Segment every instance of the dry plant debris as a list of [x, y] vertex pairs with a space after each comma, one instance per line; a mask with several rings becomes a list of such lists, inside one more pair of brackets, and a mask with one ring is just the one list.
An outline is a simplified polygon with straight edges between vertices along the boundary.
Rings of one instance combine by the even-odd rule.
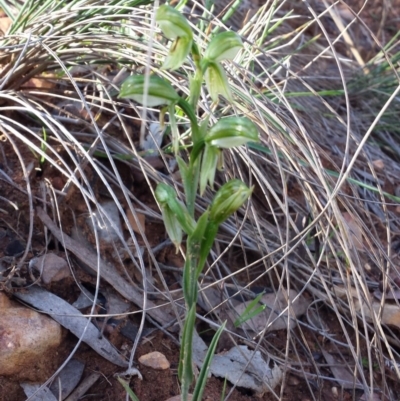
[[[256, 186], [251, 204], [226, 223], [201, 278], [204, 296], [197, 308], [197, 329], [207, 347], [208, 334], [232, 314], [224, 351], [246, 345], [252, 357], [258, 352], [284, 372], [280, 385], [262, 399], [292, 401], [318, 399], [397, 400], [400, 392], [399, 219], [399, 134], [398, 1], [319, 1], [243, 2], [242, 11], [224, 19], [234, 8], [225, 1], [217, 2], [213, 17], [201, 1], [187, 3], [187, 11], [196, 27], [198, 45], [206, 47], [212, 31], [233, 25], [245, 40], [245, 48], [228, 70], [235, 105], [224, 108], [223, 115], [245, 114], [260, 127], [262, 144], [224, 153], [226, 167], [215, 179], [238, 177]], [[25, 14], [22, 25], [2, 16], [0, 28], [0, 289], [10, 297], [28, 299], [33, 292], [53, 294], [70, 306], [84, 293], [91, 301], [87, 310], [62, 309], [70, 318], [97, 322], [91, 326], [93, 340], [118, 350], [110, 363], [82, 344], [75, 356], [86, 363], [82, 386], [70, 400], [80, 398], [91, 384], [98, 400], [124, 399], [125, 395], [113, 375], [119, 360], [125, 366], [137, 362], [137, 356], [156, 351], [164, 353], [172, 368], [156, 372], [141, 366], [143, 381], [133, 378], [130, 384], [141, 401], [165, 400], [179, 393], [175, 375], [179, 339], [177, 333], [182, 314], [181, 286], [183, 258], [166, 239], [152, 191], [158, 181], [167, 181], [180, 191], [181, 181], [170, 153], [169, 124], [161, 131], [158, 108], [145, 111], [135, 103], [117, 100], [117, 92], [128, 75], [148, 68], [164, 76], [159, 67], [166, 53], [164, 37], [151, 33], [152, 5], [116, 8], [114, 2], [100, 1], [101, 6], [55, 2], [39, 12]], [[237, 313], [263, 292], [284, 301], [273, 313], [284, 313], [274, 324], [286, 321], [277, 331], [259, 330], [270, 317], [268, 309], [235, 328]], [[71, 275], [58, 281], [45, 277], [41, 289], [32, 286], [39, 274], [29, 269], [30, 262], [51, 252], [66, 260]], [[119, 237], [108, 243], [89, 227], [88, 220], [110, 201], [118, 207]], [[18, 381], [0, 377], [3, 401], [26, 399]], [[127, 301], [128, 309], [93, 302], [96, 291], [110, 300], [108, 290], [114, 290]], [[224, 381], [211, 378], [204, 398], [220, 400]], [[249, 401], [254, 396], [227, 383], [226, 398], [237, 401]], [[77, 339], [69, 334], [57, 350], [66, 361]], [[187, 94], [184, 74], [171, 74], [176, 89]], [[205, 97], [200, 99], [199, 115], [215, 112]], [[197, 213], [204, 211], [212, 194], [197, 199]], [[77, 226], [91, 246], [71, 237]], [[180, 133], [184, 146], [188, 121], [180, 121]], [[287, 296], [302, 308], [291, 313]], [[210, 303], [206, 287], [215, 291], [215, 301]], [[40, 386], [55, 373], [56, 368], [39, 380]], [[20, 1], [10, 4], [15, 19]], [[107, 323], [103, 338], [97, 340], [103, 323]], [[129, 327], [131, 341], [121, 334]], [[150, 57], [147, 52], [150, 41], [153, 45]], [[46, 312], [49, 301], [39, 307]], [[84, 340], [82, 329], [76, 335]], [[260, 302], [273, 307], [270, 300]]]

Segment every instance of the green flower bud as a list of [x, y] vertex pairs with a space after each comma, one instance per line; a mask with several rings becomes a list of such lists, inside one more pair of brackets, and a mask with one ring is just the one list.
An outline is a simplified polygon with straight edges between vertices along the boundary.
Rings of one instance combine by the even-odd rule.
[[193, 42], [193, 32], [186, 18], [177, 10], [167, 5], [163, 5], [158, 8], [156, 15], [156, 20], [165, 36], [169, 39], [174, 40], [172, 44], [168, 55], [163, 65], [163, 68], [173, 70], [178, 69], [183, 63], [191, 50]]
[[184, 37], [180, 37], [175, 40], [171, 46], [169, 53], [162, 67], [164, 69], [175, 70], [179, 68], [184, 62], [189, 53], [192, 46], [192, 40]]
[[[147, 98], [146, 106], [154, 107], [162, 105], [175, 103], [179, 100], [179, 96], [173, 87], [165, 80], [155, 75], [151, 75], [149, 78]], [[120, 91], [119, 98], [125, 98], [132, 99], [141, 104], [144, 104], [145, 75], [134, 75], [127, 78], [122, 85]]]
[[159, 183], [156, 188], [155, 193], [156, 200], [158, 201], [161, 206], [167, 206], [170, 199], [176, 199], [176, 193], [174, 189], [168, 185], [163, 183]]
[[229, 117], [221, 118], [208, 132], [205, 137], [206, 144], [221, 148], [231, 148], [242, 145], [250, 141], [255, 142], [259, 141], [257, 126], [249, 119], [245, 117], [239, 117], [233, 116]]
[[168, 185], [163, 183], [159, 183], [155, 191], [155, 196], [157, 200], [160, 204], [163, 209], [167, 209], [172, 212], [176, 220], [184, 231], [190, 236], [196, 227], [196, 223], [189, 213], [185, 205], [177, 199], [176, 193], [174, 189]]
[[161, 208], [162, 216], [164, 223], [168, 236], [172, 242], [176, 247], [176, 253], [178, 253], [180, 245], [182, 241], [182, 229], [173, 212], [167, 206]]
[[221, 187], [216, 194], [210, 208], [210, 221], [216, 224], [221, 224], [242, 206], [252, 193], [253, 188], [249, 188], [240, 180], [235, 179], [228, 182]]
[[213, 186], [220, 152], [221, 152], [217, 147], [211, 146], [206, 145], [204, 150], [201, 168], [200, 175], [200, 196], [203, 195], [208, 182], [213, 190]]
[[218, 99], [218, 95], [221, 95], [226, 98], [229, 102], [233, 101], [225, 71], [219, 63], [212, 63], [214, 62], [208, 64], [205, 74], [206, 85], [209, 93], [213, 101], [216, 102]]
[[205, 59], [212, 63], [218, 62], [222, 60], [233, 60], [237, 53], [243, 46], [242, 40], [238, 34], [232, 31], [228, 31], [217, 34], [213, 37], [206, 50], [204, 56]]
[[179, 37], [193, 38], [193, 33], [191, 28], [188, 22], [184, 16], [178, 11], [174, 8], [167, 5], [161, 5], [158, 9], [156, 13], [156, 21], [159, 25], [162, 31], [167, 38], [173, 40]]

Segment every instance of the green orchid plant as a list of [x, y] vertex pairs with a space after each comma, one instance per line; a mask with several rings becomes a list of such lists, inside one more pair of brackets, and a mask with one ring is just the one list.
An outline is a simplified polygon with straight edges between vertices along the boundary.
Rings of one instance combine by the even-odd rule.
[[[178, 374], [181, 385], [181, 396], [183, 401], [189, 400], [189, 392], [194, 376], [193, 372], [192, 349], [198, 291], [198, 280], [212, 248], [220, 225], [243, 206], [252, 193], [252, 189], [240, 180], [234, 179], [221, 186], [216, 193], [210, 205], [196, 221], [195, 204], [197, 194], [203, 195], [208, 185], [213, 189], [217, 169], [223, 166], [223, 150], [258, 141], [258, 129], [247, 117], [228, 117], [222, 118], [209, 128], [209, 117], [200, 122], [197, 113], [197, 107], [204, 80], [212, 102], [217, 103], [220, 95], [230, 102], [234, 100], [221, 61], [232, 60], [243, 46], [240, 38], [235, 32], [225, 32], [214, 35], [202, 57], [193, 37], [193, 32], [188, 22], [180, 12], [169, 6], [163, 5], [157, 9], [156, 20], [162, 32], [172, 43], [162, 69], [178, 70], [190, 55], [195, 66], [195, 73], [189, 80], [190, 95], [187, 99], [179, 95], [170, 83], [156, 75], [150, 75], [146, 84], [144, 76], [130, 76], [122, 85], [119, 97], [133, 100], [146, 106], [156, 107], [161, 106], [165, 107], [162, 116], [168, 112], [171, 129], [173, 148], [182, 178], [185, 202], [181, 201], [173, 187], [165, 183], [158, 183], [155, 192], [155, 197], [161, 210], [167, 233], [178, 251], [183, 240], [186, 235], [186, 255], [183, 273], [183, 291], [187, 310], [181, 335], [181, 348]], [[193, 392], [193, 400], [201, 400], [212, 358], [225, 325], [223, 324], [213, 338]], [[176, 121], [176, 112], [184, 113], [190, 122], [190, 143], [185, 145], [190, 151], [186, 162], [179, 154], [180, 137]]]

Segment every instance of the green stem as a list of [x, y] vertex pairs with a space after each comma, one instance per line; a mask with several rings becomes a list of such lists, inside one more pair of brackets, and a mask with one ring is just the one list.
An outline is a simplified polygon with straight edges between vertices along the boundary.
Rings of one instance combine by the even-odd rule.
[[[187, 208], [191, 216], [194, 217], [195, 203], [199, 179], [200, 167], [200, 163], [197, 156], [194, 158], [190, 157], [190, 162], [184, 178], [184, 186]], [[182, 98], [179, 98], [178, 105], [180, 107], [190, 120], [193, 145], [193, 149], [196, 149], [196, 153], [200, 154], [204, 143], [197, 120], [197, 117], [191, 104]]]
[[202, 139], [201, 138], [193, 147], [190, 156], [190, 164], [194, 164], [198, 157], [199, 157], [203, 150], [205, 145], [205, 141]]
[[201, 66], [201, 55], [197, 46], [193, 41], [192, 50], [192, 56], [196, 67], [196, 71], [194, 77], [190, 79], [190, 95], [189, 102], [193, 109], [196, 110], [197, 106], [200, 96], [201, 89], [203, 81], [203, 70]]
[[201, 70], [197, 69], [195, 74], [194, 77], [190, 79], [190, 93], [189, 102], [193, 109], [196, 109], [200, 96], [201, 89], [203, 80], [203, 75]]
[[196, 269], [196, 280], [197, 280], [205, 265], [207, 258], [210, 253], [212, 247], [218, 231], [219, 226], [220, 225], [210, 221], [207, 226], [204, 235], [200, 251], [200, 255]]
[[199, 126], [197, 121], [197, 117], [193, 108], [186, 100], [180, 97], [177, 103], [179, 107], [180, 107], [190, 120], [191, 126], [193, 144], [195, 145], [201, 138], [201, 136]]

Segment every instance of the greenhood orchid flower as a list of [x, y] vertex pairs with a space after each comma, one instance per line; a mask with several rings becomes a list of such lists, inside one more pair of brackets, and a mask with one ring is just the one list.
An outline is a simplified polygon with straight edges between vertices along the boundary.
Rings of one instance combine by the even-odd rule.
[[[179, 99], [179, 96], [169, 82], [155, 75], [149, 77], [146, 106], [150, 107], [154, 107], [162, 105], [168, 105], [176, 103]], [[132, 75], [125, 80], [121, 87], [119, 98], [125, 98], [132, 99], [143, 105], [145, 100], [144, 98], [145, 84], [145, 75]]]
[[155, 196], [160, 205], [162, 209], [169, 209], [173, 213], [176, 220], [179, 224], [186, 234], [191, 235], [195, 228], [196, 224], [193, 218], [189, 213], [186, 207], [182, 202], [177, 199], [176, 193], [174, 189], [168, 185], [163, 183], [159, 183], [155, 191]]
[[222, 152], [217, 148], [213, 146], [206, 145], [203, 154], [201, 169], [200, 176], [200, 196], [203, 196], [208, 182], [212, 190], [213, 187], [218, 161]]
[[258, 142], [259, 140], [257, 127], [251, 120], [245, 117], [239, 117], [234, 116], [222, 118], [209, 130], [204, 139], [206, 144], [220, 148], [224, 148], [228, 149], [245, 144], [248, 142]]
[[208, 66], [205, 72], [205, 79], [207, 88], [212, 100], [215, 102], [218, 101], [218, 96], [221, 95], [230, 102], [234, 101], [233, 100], [229, 86], [226, 74], [223, 68], [220, 63], [208, 63]]
[[210, 207], [210, 213], [209, 217], [210, 221], [216, 224], [221, 224], [240, 208], [250, 196], [254, 188], [248, 188], [241, 180], [235, 179], [226, 183], [218, 190]]
[[166, 230], [169, 238], [174, 245], [176, 249], [176, 253], [178, 253], [180, 245], [182, 241], [183, 237], [182, 229], [173, 212], [166, 205], [165, 207], [161, 207], [161, 211], [164, 224]]
[[229, 102], [232, 102], [232, 97], [227, 79], [226, 74], [220, 63], [223, 60], [232, 60], [243, 45], [243, 44], [239, 35], [231, 31], [227, 31], [216, 35], [209, 44], [206, 50], [202, 63], [202, 67], [204, 71], [207, 88], [213, 101], [218, 101], [218, 95], [221, 95], [226, 98]]
[[237, 53], [243, 46], [242, 40], [238, 34], [232, 31], [227, 31], [218, 34], [211, 40], [206, 50], [204, 55], [204, 59], [209, 62], [215, 63], [224, 60], [233, 60]]
[[177, 10], [167, 5], [163, 5], [158, 8], [156, 15], [156, 21], [167, 38], [174, 41], [171, 46], [169, 53], [163, 65], [163, 69], [177, 70], [182, 65], [189, 53], [192, 47], [193, 41], [193, 32], [186, 18]]
[[204, 193], [207, 183], [213, 188], [216, 170], [223, 164], [223, 154], [220, 149], [223, 148], [231, 148], [245, 144], [250, 141], [255, 142], [259, 141], [257, 128], [252, 121], [245, 117], [238, 117], [234, 116], [220, 119], [204, 136], [205, 145], [203, 155], [200, 176], [200, 196]]

